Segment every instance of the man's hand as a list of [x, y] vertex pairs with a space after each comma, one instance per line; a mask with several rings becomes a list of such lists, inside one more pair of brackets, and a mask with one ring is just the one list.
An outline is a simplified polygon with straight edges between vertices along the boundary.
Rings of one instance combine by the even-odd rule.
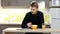
[[30, 22], [28, 23], [27, 24], [28, 28], [32, 26], [32, 23]]

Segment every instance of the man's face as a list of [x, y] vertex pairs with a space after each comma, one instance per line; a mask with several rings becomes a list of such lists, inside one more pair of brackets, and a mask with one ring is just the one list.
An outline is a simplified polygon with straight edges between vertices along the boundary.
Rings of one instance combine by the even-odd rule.
[[39, 8], [33, 7], [31, 7], [31, 12], [32, 14], [36, 14], [38, 9]]

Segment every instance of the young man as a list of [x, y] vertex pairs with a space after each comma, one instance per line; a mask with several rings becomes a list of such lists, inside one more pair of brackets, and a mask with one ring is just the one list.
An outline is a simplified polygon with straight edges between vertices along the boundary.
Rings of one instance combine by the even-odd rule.
[[[31, 7], [31, 11], [27, 13], [22, 23], [22, 28], [31, 28], [32, 25], [38, 25], [38, 28], [42, 28], [42, 24], [44, 23], [44, 17], [42, 12], [38, 11], [38, 3], [36, 2], [32, 2], [30, 6]], [[30, 34], [31, 34], [31, 33], [30, 32]], [[35, 34], [35, 33], [34, 32], [34, 34]], [[40, 34], [40, 33], [39, 32], [39, 34]], [[42, 33], [41, 32], [41, 34], [42, 34]]]

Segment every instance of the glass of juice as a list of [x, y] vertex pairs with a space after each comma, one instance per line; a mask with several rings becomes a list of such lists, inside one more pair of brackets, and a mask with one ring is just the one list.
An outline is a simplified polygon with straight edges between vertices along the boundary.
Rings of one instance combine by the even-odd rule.
[[46, 26], [45, 24], [42, 24], [42, 29], [45, 30]]

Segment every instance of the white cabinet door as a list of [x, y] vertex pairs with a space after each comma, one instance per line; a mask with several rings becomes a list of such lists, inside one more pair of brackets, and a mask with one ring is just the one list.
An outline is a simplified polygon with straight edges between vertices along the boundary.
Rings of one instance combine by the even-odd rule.
[[[51, 19], [51, 28], [55, 29], [59, 29], [60, 27], [60, 8], [52, 8], [50, 9]], [[53, 34], [60, 34], [60, 33], [50, 33]]]
[[52, 6], [60, 6], [60, 0], [52, 0]]
[[52, 8], [50, 9], [51, 19], [51, 28], [60, 28], [60, 8]]

